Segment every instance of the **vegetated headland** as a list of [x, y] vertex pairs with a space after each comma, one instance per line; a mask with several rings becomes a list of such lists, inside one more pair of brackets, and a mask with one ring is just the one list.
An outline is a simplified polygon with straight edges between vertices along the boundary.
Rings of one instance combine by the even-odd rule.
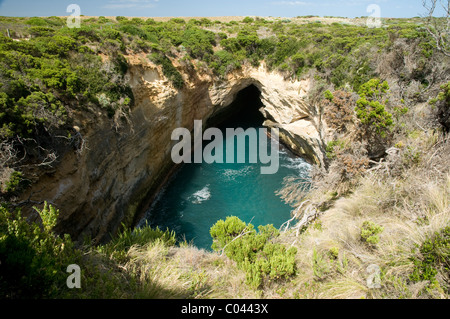
[[[367, 28], [364, 19], [307, 17], [291, 18], [160, 18], [82, 17], [81, 28], [67, 28], [66, 17], [0, 18], [0, 175], [1, 181], [0, 236], [0, 297], [5, 298], [415, 298], [449, 298], [450, 184], [450, 146], [448, 136], [450, 125], [450, 71], [448, 39], [446, 18], [383, 19], [381, 28]], [[291, 218], [279, 230], [270, 225], [256, 228], [232, 216], [211, 226], [214, 253], [200, 250], [185, 242], [178, 242], [173, 232], [147, 227], [135, 228], [145, 209], [176, 166], [170, 160], [170, 134], [177, 126], [192, 129], [194, 120], [208, 120], [225, 114], [238, 93], [253, 84], [261, 93], [265, 126], [279, 128], [282, 143], [314, 165], [308, 187], [293, 178], [287, 179], [278, 196], [295, 207]], [[69, 289], [66, 284], [68, 265], [80, 265], [82, 289]]]

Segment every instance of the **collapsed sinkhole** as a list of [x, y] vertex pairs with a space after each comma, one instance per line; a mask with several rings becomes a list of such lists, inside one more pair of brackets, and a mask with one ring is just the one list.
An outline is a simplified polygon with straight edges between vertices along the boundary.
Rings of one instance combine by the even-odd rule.
[[[265, 120], [264, 114], [260, 111], [264, 106], [261, 99], [261, 92], [255, 84], [250, 85], [239, 91], [234, 98], [232, 103], [209, 116], [205, 122], [204, 130], [211, 127], [216, 127], [223, 131], [227, 128], [241, 128], [246, 129], [252, 127], [261, 127]], [[145, 220], [146, 212], [150, 210], [158, 200], [166, 188], [185, 164], [173, 164], [172, 166], [168, 165], [163, 173], [158, 179], [155, 184], [147, 193], [144, 200], [140, 203], [138, 209], [139, 213], [133, 218], [133, 225], [138, 226]], [[194, 142], [192, 139], [192, 150], [191, 159], [194, 155]]]
[[[252, 221], [256, 226], [272, 224], [278, 227], [286, 220], [291, 218], [292, 207], [278, 196], [277, 192], [283, 185], [284, 177], [294, 175], [306, 178], [306, 161], [297, 157], [279, 143], [280, 150], [276, 150], [276, 162], [279, 169], [275, 174], [261, 174], [261, 163], [250, 163], [246, 157], [245, 163], [239, 162], [196, 162], [192, 159], [190, 163], [176, 165], [170, 176], [166, 180], [147, 208], [137, 227], [148, 225], [154, 228], [173, 230], [177, 235], [178, 239], [192, 242], [196, 247], [209, 250], [211, 246], [211, 237], [209, 231], [213, 224], [227, 216], [237, 216], [246, 222]], [[220, 129], [223, 133], [227, 128], [236, 129], [262, 128], [266, 119], [261, 110], [264, 106], [261, 97], [261, 92], [256, 85], [252, 84], [237, 92], [231, 104], [212, 115], [204, 124], [203, 130], [214, 127]], [[246, 143], [246, 153], [251, 151], [250, 143]], [[210, 143], [204, 141], [203, 147]], [[271, 156], [274, 150], [270, 147]], [[223, 143], [224, 151], [227, 143]]]

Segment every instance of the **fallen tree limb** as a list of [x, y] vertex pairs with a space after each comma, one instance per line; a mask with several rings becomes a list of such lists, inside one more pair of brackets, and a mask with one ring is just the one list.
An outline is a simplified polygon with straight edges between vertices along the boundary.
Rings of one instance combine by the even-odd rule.
[[284, 223], [280, 226], [279, 230], [282, 231], [284, 225], [284, 231], [287, 231], [289, 228], [291, 222], [298, 218], [298, 215], [300, 211], [304, 204], [305, 204], [310, 201], [308, 200], [306, 200], [302, 202], [300, 206], [295, 209], [293, 213], [293, 217], [289, 220]]
[[[314, 203], [309, 200], [305, 200], [295, 209], [293, 213], [293, 217], [289, 220], [282, 224], [279, 230], [284, 232], [291, 229], [296, 231], [296, 237], [298, 237], [302, 229], [307, 226], [321, 214], [320, 210], [318, 210], [318, 207], [322, 206], [324, 202], [317, 204], [319, 203]], [[296, 219], [300, 220], [290, 229], [290, 224]]]
[[315, 204], [316, 203], [312, 203], [308, 205], [304, 211], [300, 220], [293, 229], [296, 230], [296, 236], [298, 237], [302, 229], [307, 226], [314, 220], [319, 216], [320, 212], [317, 208], [319, 205]]

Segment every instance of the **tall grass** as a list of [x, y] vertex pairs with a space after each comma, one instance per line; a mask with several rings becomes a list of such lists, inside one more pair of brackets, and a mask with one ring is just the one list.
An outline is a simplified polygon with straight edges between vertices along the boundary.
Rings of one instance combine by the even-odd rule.
[[[441, 146], [439, 156], [433, 155], [437, 144], [416, 146], [422, 150], [419, 164], [405, 168], [399, 175], [389, 175], [382, 172], [371, 172], [360, 179], [352, 194], [338, 199], [334, 203], [332, 208], [324, 212], [320, 218], [320, 228], [315, 228], [311, 225], [297, 240], [296, 245], [298, 249], [298, 268], [302, 270], [295, 280], [299, 289], [296, 296], [314, 298], [448, 298], [448, 275], [445, 268], [437, 269], [436, 283], [432, 284], [426, 280], [411, 281], [410, 277], [417, 261], [423, 258], [417, 251], [425, 242], [450, 225], [450, 169], [441, 167], [433, 173], [429, 172], [442, 161], [449, 161], [448, 139]], [[374, 245], [368, 245], [361, 237], [361, 229], [366, 220], [383, 227], [383, 231], [379, 235], [379, 242]], [[377, 265], [380, 271], [381, 288], [368, 288], [367, 283], [370, 265]], [[448, 246], [444, 246], [440, 252], [444, 263], [450, 264]], [[424, 143], [422, 138], [416, 143]], [[312, 195], [320, 198], [320, 193]]]

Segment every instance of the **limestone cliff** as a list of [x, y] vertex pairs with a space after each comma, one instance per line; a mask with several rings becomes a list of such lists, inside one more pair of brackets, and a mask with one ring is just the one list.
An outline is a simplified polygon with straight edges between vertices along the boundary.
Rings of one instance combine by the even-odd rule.
[[323, 146], [316, 125], [315, 113], [304, 100], [310, 85], [308, 81], [296, 82], [285, 81], [281, 75], [268, 72], [264, 66], [257, 68], [244, 67], [230, 75], [227, 80], [216, 81], [208, 75], [198, 73], [189, 75], [178, 66], [186, 82], [185, 89], [176, 90], [164, 76], [160, 68], [147, 60], [144, 55], [127, 56], [129, 64], [127, 79], [133, 91], [135, 103], [126, 123], [118, 130], [111, 128], [111, 122], [106, 115], [100, 114], [94, 118], [81, 114], [75, 117], [75, 122], [87, 142], [87, 149], [81, 154], [66, 154], [53, 174], [41, 176], [38, 182], [24, 194], [24, 199], [33, 196], [53, 202], [61, 211], [59, 229], [79, 239], [87, 235], [98, 241], [103, 241], [116, 231], [122, 223], [130, 226], [137, 222], [142, 212], [174, 167], [170, 154], [174, 143], [171, 139], [172, 131], [179, 126], [193, 130], [194, 120], [206, 120], [232, 103], [238, 92], [252, 84], [261, 91], [261, 99], [265, 107], [262, 111], [267, 119], [265, 125], [279, 127], [281, 140], [296, 153], [313, 162], [323, 164]]

